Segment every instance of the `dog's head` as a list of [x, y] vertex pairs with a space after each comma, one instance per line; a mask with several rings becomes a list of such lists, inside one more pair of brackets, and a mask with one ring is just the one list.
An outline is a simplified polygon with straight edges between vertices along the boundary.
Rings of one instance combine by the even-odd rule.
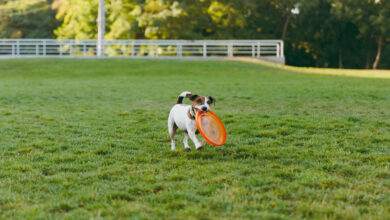
[[196, 95], [191, 95], [191, 97], [189, 97], [192, 102], [192, 108], [193, 108], [195, 112], [200, 111], [206, 111], [210, 110], [210, 106], [211, 104], [215, 104], [216, 100], [216, 99], [210, 96], [206, 97], [207, 96], [199, 96], [195, 94]]

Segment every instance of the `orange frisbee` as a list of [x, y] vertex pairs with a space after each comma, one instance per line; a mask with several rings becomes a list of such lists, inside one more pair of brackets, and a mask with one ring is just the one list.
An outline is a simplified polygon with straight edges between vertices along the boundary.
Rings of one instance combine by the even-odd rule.
[[209, 111], [198, 111], [196, 115], [196, 123], [199, 131], [206, 141], [215, 146], [221, 146], [225, 143], [227, 138], [227, 134], [224, 126], [222, 122], [213, 112]]

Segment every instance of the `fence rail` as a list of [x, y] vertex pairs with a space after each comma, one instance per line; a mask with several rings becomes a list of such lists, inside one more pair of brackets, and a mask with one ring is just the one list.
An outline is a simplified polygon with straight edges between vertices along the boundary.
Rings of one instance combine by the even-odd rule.
[[[284, 57], [284, 46], [283, 41], [279, 40], [196, 40], [192, 41], [186, 40], [105, 40], [102, 49], [104, 56], [123, 56], [127, 57], [158, 56], [174, 56], [181, 57], [185, 56], [196, 57], [204, 57], [223, 56], [227, 57], [240, 56], [263, 57]], [[0, 39], [0, 56], [15, 57], [31, 56], [35, 57], [58, 56], [62, 57], [67, 56], [97, 56], [98, 44], [98, 40], [73, 40], [33, 39]]]

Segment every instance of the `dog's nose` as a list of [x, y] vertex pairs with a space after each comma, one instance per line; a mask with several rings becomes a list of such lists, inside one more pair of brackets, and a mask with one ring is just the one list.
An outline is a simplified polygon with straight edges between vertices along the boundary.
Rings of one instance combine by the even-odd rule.
[[201, 109], [202, 111], [206, 111], [207, 109], [207, 107], [203, 106]]

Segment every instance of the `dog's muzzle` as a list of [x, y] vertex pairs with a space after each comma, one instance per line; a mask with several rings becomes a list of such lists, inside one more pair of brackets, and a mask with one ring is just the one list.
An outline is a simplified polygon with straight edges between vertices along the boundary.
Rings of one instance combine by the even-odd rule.
[[208, 111], [210, 108], [206, 105], [200, 105], [202, 106], [197, 106], [193, 109], [195, 109], [195, 114], [196, 112], [197, 111]]

